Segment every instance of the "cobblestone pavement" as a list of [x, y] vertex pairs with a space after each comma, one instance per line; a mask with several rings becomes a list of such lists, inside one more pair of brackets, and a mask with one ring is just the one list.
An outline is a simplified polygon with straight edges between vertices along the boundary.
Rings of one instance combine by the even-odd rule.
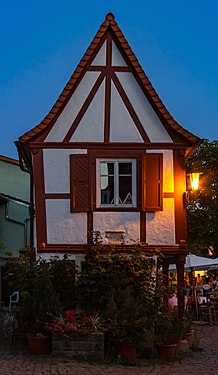
[[157, 375], [197, 375], [214, 374], [218, 375], [218, 325], [213, 326], [196, 326], [195, 330], [197, 334], [196, 336], [201, 350], [194, 350], [172, 363], [161, 364], [157, 362], [152, 364], [144, 363], [137, 366], [128, 366], [113, 364], [96, 364], [53, 358], [50, 356], [32, 356], [24, 352], [18, 351], [11, 351], [7, 346], [2, 344], [0, 348], [0, 375], [110, 375], [146, 375], [150, 374]]

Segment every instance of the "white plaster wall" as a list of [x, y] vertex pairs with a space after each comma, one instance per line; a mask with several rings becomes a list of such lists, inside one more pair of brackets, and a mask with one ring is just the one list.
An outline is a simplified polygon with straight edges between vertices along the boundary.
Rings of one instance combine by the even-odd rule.
[[103, 46], [101, 48], [93, 61], [91, 65], [100, 66], [105, 66], [106, 64], [106, 42], [104, 42]]
[[75, 261], [76, 266], [79, 272], [81, 269], [81, 265], [85, 258], [85, 256], [83, 255], [77, 254], [75, 255], [69, 254], [68, 253], [66, 248], [66, 251], [63, 255], [63, 253], [54, 252], [56, 253], [41, 253], [37, 254], [37, 258], [39, 259], [39, 258], [43, 260], [49, 261], [50, 259], [54, 257], [58, 257], [61, 261], [63, 259], [64, 255], [65, 254], [68, 254], [68, 255], [68, 259], [72, 261]]
[[104, 80], [97, 92], [80, 122], [70, 141], [71, 142], [104, 142], [104, 113], [105, 91], [105, 80]]
[[100, 231], [102, 239], [103, 239], [103, 243], [107, 243], [107, 239], [105, 237], [105, 231], [116, 230], [125, 230], [125, 243], [131, 243], [140, 239], [140, 213], [136, 212], [93, 212], [93, 231]]
[[174, 177], [173, 158], [173, 151], [171, 150], [147, 150], [147, 153], [162, 153], [163, 155], [163, 192], [174, 192]]
[[151, 142], [172, 142], [171, 138], [168, 134], [155, 112], [146, 98], [143, 92], [137, 82], [132, 73], [124, 72], [116, 72], [117, 76], [122, 84], [124, 89], [127, 94], [130, 101], [142, 124]]
[[[37, 255], [37, 258], [39, 258], [47, 261], [54, 257], [58, 257], [61, 261], [62, 260], [64, 256], [67, 252], [67, 251], [66, 249], [66, 253], [62, 254], [64, 253], [57, 253], [59, 252], [51, 253], [41, 253]], [[73, 260], [74, 261], [76, 257], [76, 255], [69, 254], [68, 256], [69, 260]]]
[[125, 61], [119, 51], [114, 42], [112, 40], [112, 66], [127, 66], [126, 62]]
[[112, 81], [111, 92], [111, 109], [110, 132], [110, 142], [144, 142], [137, 128], [130, 115], [119, 94]]
[[83, 244], [87, 243], [87, 213], [70, 213], [70, 200], [60, 199], [50, 199], [46, 201], [46, 214], [47, 236], [47, 240], [48, 244]]
[[70, 154], [87, 154], [87, 150], [83, 149], [43, 149], [44, 174], [45, 188], [45, 193], [70, 193]]
[[175, 227], [174, 204], [174, 198], [163, 198], [163, 211], [149, 212], [146, 213], [146, 242], [149, 244], [175, 244]]
[[71, 126], [83, 104], [93, 86], [97, 79], [100, 74], [99, 72], [87, 72], [84, 76], [82, 80], [69, 101], [52, 128], [45, 140], [45, 142], [58, 142], [62, 141], [71, 127]]

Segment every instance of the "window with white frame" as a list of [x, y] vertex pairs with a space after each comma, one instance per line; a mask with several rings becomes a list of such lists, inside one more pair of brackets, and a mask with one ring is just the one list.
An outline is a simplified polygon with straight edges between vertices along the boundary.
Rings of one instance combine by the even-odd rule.
[[136, 207], [136, 159], [97, 159], [96, 164], [96, 172], [97, 179], [96, 183], [97, 189], [97, 207]]

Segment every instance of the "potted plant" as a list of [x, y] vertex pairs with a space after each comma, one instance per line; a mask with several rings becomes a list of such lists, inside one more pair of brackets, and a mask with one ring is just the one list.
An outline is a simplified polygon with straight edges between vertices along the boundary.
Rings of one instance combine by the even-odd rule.
[[43, 328], [43, 323], [47, 317], [47, 313], [54, 310], [58, 305], [55, 291], [53, 287], [50, 265], [44, 260], [32, 261], [22, 255], [17, 261], [11, 261], [8, 266], [10, 281], [19, 292], [19, 301], [17, 305], [14, 309], [14, 313], [17, 319], [17, 323], [22, 331], [26, 332], [26, 336], [28, 340], [30, 350], [33, 351], [36, 344], [36, 353], [49, 352], [49, 337]]
[[106, 256], [101, 247], [101, 243], [97, 242], [87, 248], [87, 254], [77, 281], [77, 295], [80, 302], [89, 311], [100, 310], [103, 318], [107, 324], [105, 334], [105, 347], [107, 356], [113, 357], [115, 348], [119, 350], [124, 344], [131, 348], [132, 353], [131, 358], [135, 357], [137, 350], [142, 352], [144, 346], [149, 341], [145, 338], [153, 331], [154, 323], [158, 311], [157, 306], [160, 299], [156, 292], [162, 283], [157, 282], [157, 267], [154, 255], [160, 255], [159, 251], [147, 254], [146, 249], [143, 243], [134, 244], [132, 248], [125, 252], [117, 253], [113, 247], [108, 246], [108, 250]]
[[172, 309], [172, 310], [165, 311], [159, 313], [155, 328], [155, 334], [157, 350], [159, 356], [164, 359], [168, 361], [174, 360], [176, 353], [177, 344], [182, 338], [184, 331], [184, 327], [183, 323], [178, 320], [178, 314], [176, 310]]
[[45, 327], [48, 330], [52, 333], [52, 353], [60, 355], [64, 354], [71, 357], [78, 356], [98, 360], [104, 360], [104, 325], [99, 313], [95, 312], [88, 314], [83, 311], [77, 312], [73, 309], [68, 310], [58, 317], [55, 318], [50, 321], [46, 322]]
[[111, 296], [106, 309], [107, 313], [108, 333], [111, 341], [114, 345], [116, 355], [123, 361], [130, 360], [135, 360], [137, 351], [140, 348], [144, 345], [148, 328], [148, 323], [144, 306], [143, 301], [140, 301], [134, 294], [133, 288], [130, 286], [123, 290], [118, 290], [116, 295]]
[[192, 346], [193, 340], [193, 336], [194, 330], [192, 328], [192, 318], [190, 313], [186, 312], [185, 311], [183, 323], [184, 325], [184, 333], [183, 338], [187, 341], [190, 349]]
[[51, 350], [51, 345], [50, 332], [45, 329], [44, 324], [48, 319], [49, 316], [57, 315], [61, 312], [60, 297], [56, 285], [56, 280], [58, 277], [57, 262], [53, 260], [48, 261], [38, 258], [35, 262], [21, 255], [18, 260], [8, 262], [8, 277], [11, 285], [15, 287], [19, 292], [20, 298], [14, 312], [20, 325], [22, 325], [22, 330], [25, 331], [27, 336], [30, 350], [33, 351], [36, 344], [37, 345], [36, 352], [49, 351]]

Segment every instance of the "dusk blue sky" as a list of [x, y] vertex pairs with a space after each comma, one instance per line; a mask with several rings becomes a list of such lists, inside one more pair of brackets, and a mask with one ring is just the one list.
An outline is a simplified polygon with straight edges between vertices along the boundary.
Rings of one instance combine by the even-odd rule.
[[1, 44], [0, 75], [0, 117], [1, 121], [0, 150], [1, 155], [17, 158], [17, 152], [13, 141], [39, 123], [50, 110], [82, 57], [108, 12], [113, 12], [116, 20], [146, 73], [168, 110], [181, 125], [201, 138], [218, 139], [218, 23], [217, 19], [218, 9], [218, 1], [188, 0], [158, 0], [154, 1], [138, 0], [102, 0], [84, 1], [64, 0], [60, 1], [52, 0], [22, 1], [13, 0], [1, 2], [0, 24]]

